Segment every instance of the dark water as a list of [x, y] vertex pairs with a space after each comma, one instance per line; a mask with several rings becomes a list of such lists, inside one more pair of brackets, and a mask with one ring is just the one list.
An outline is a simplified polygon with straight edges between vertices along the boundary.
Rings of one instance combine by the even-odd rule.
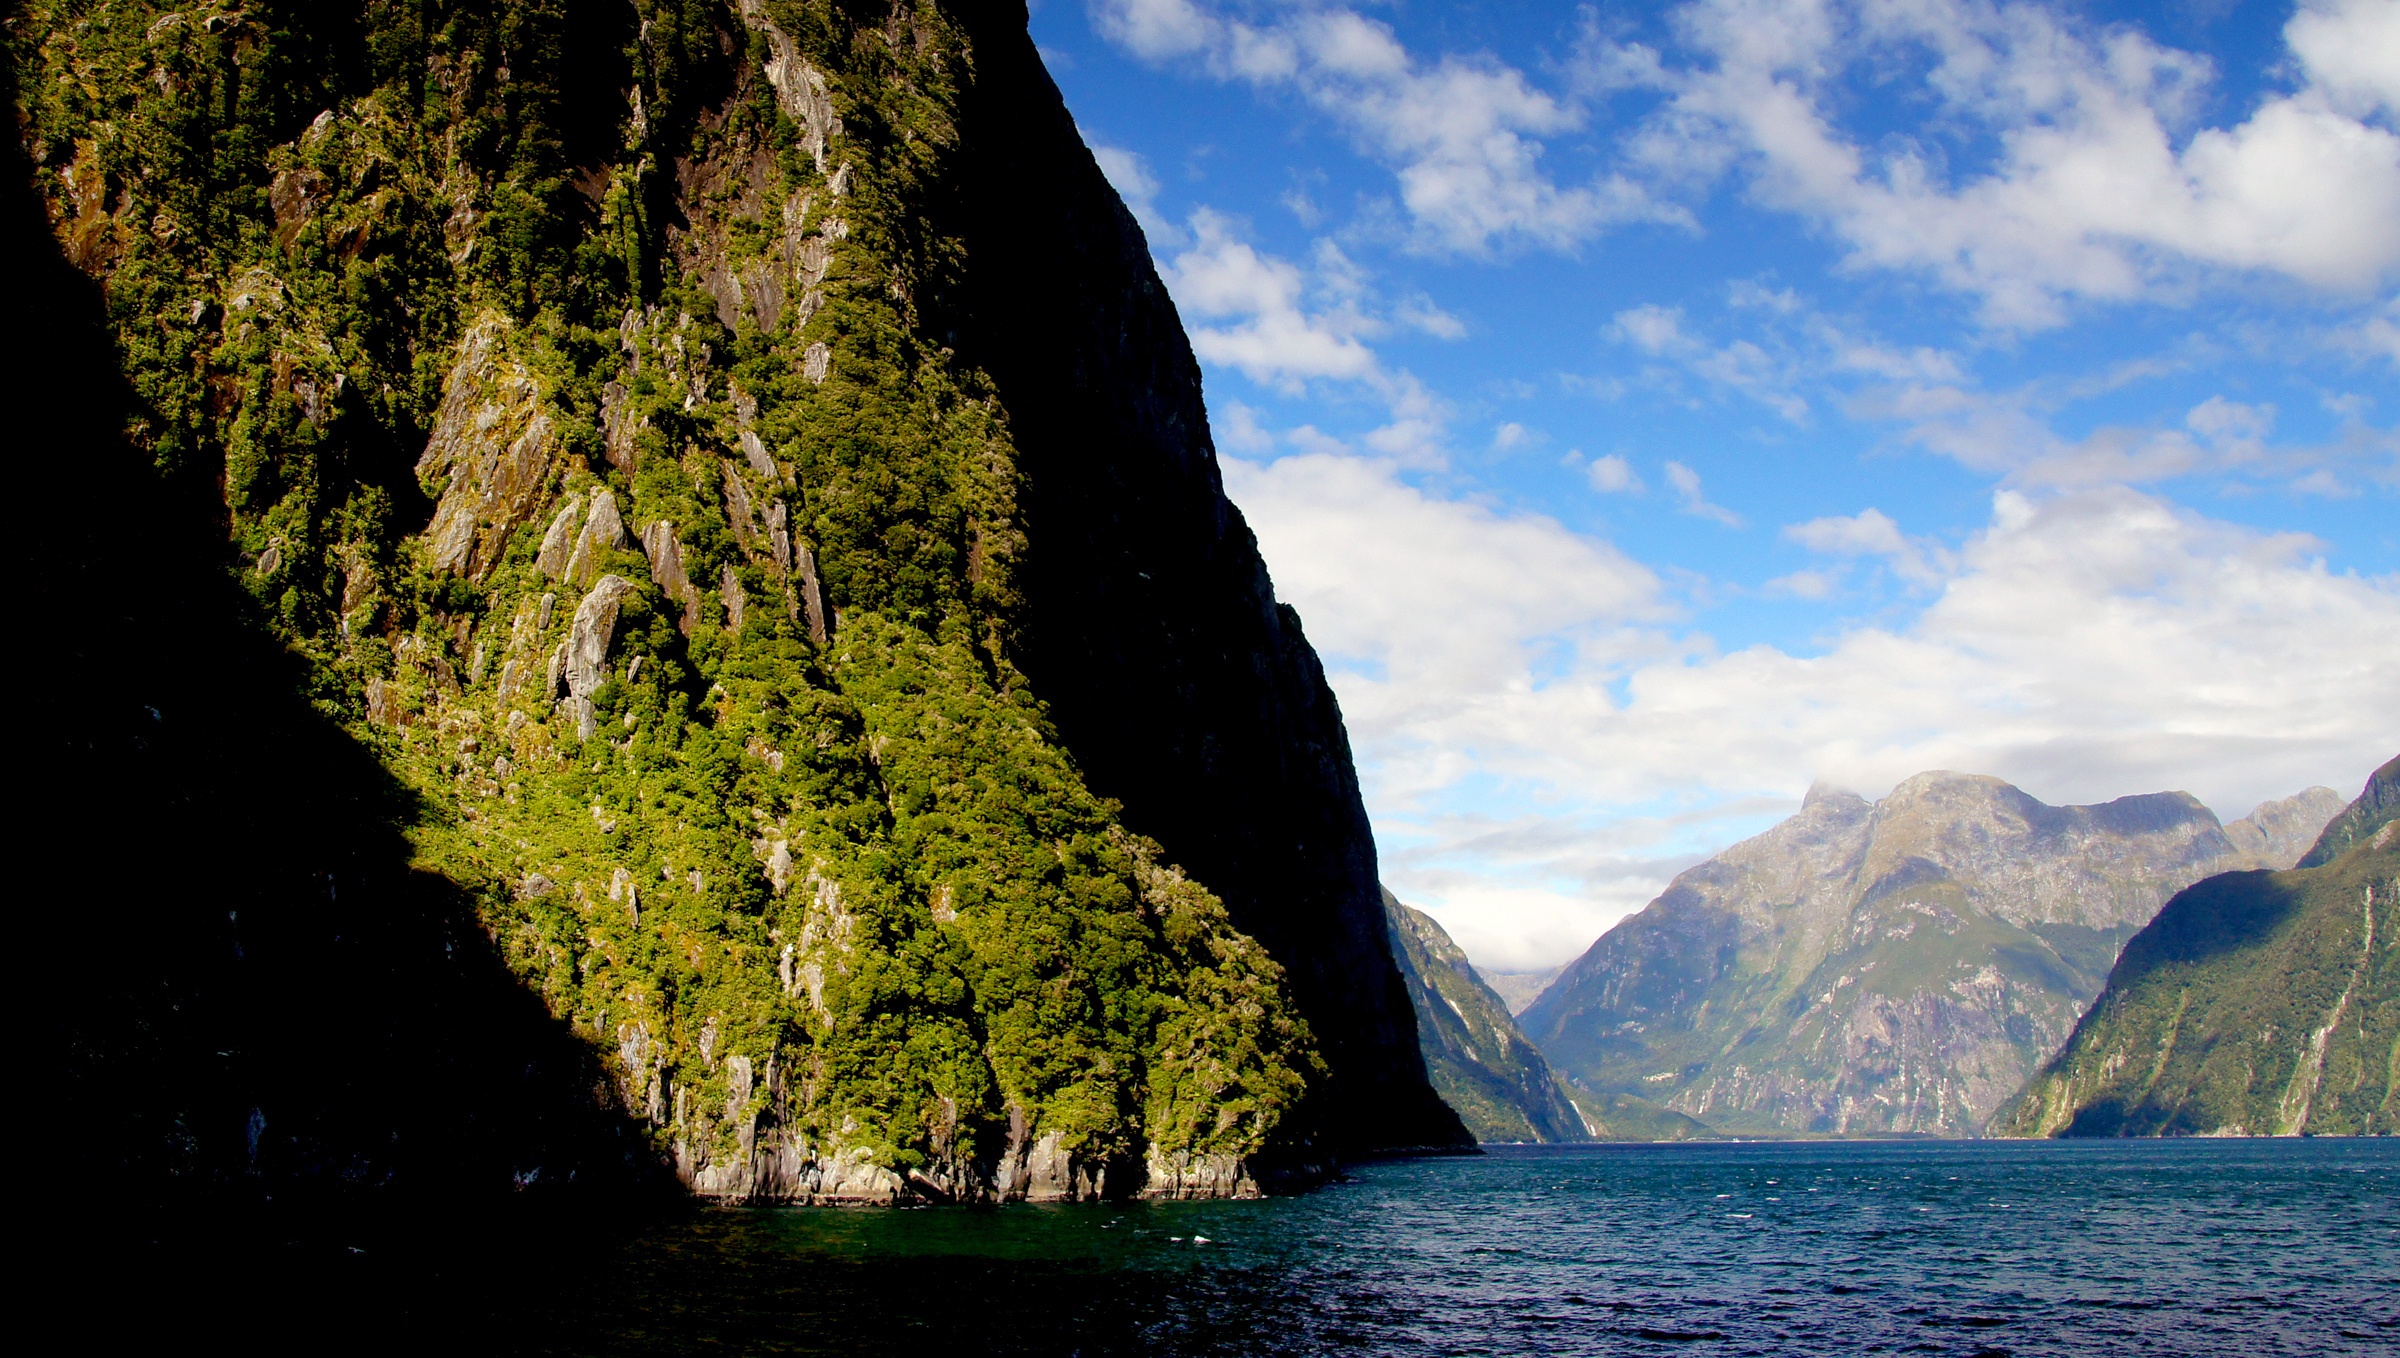
[[923, 1211], [733, 1210], [683, 1213], [628, 1231], [518, 1242], [519, 1268], [491, 1255], [385, 1293], [377, 1307], [436, 1346], [563, 1354], [1614, 1354], [1619, 1353], [2400, 1354], [2400, 1142], [2315, 1140], [2070, 1143], [1827, 1143], [1498, 1149], [1482, 1157], [1377, 1163], [1310, 1195], [1259, 1202]]

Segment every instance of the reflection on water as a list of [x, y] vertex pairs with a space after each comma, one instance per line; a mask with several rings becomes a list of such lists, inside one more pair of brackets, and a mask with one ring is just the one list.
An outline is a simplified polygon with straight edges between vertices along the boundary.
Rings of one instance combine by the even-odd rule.
[[530, 1353], [1514, 1354], [1927, 1352], [1965, 1354], [2392, 1354], [2400, 1351], [2400, 1146], [2386, 1140], [2102, 1143], [1811, 1143], [1498, 1149], [1482, 1157], [1373, 1164], [1312, 1195], [1259, 1202], [918, 1211], [764, 1210], [687, 1211], [628, 1230], [527, 1236], [498, 1251], [463, 1242], [449, 1265], [389, 1264], [375, 1308], [436, 1342]]

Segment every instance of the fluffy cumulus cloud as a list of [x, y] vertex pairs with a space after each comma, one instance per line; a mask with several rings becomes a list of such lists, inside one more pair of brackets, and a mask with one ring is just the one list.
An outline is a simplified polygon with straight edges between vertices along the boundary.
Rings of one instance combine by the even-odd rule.
[[1912, 585], [1925, 586], [1938, 583], [1952, 567], [1953, 555], [1934, 542], [1907, 537], [1892, 518], [1872, 506], [1854, 516], [1825, 516], [1786, 528], [1784, 537], [1823, 554], [1847, 558], [1866, 557], [1883, 559], [1902, 580]]
[[[1603, 45], [1591, 60], [1664, 92], [1666, 101], [1636, 135], [1630, 151], [1663, 181], [1723, 170], [1740, 174], [1755, 201], [1819, 221], [1847, 244], [1857, 265], [1925, 272], [1982, 300], [1988, 320], [2010, 328], [2058, 324], [2069, 298], [2132, 299], [2170, 284], [2191, 267], [2272, 272], [2333, 292], [2366, 293], [2400, 270], [2400, 139], [2377, 116], [2395, 107], [2393, 0], [2310, 0], [2285, 33], [2302, 78], [2297, 91], [2267, 98], [2232, 125], [2191, 127], [2213, 73], [2206, 62], [2126, 29], [2093, 29], [2045, 6], [1965, 0], [1694, 0], [1676, 16], [1688, 61]], [[1849, 79], [1861, 71], [1923, 70], [1918, 93], [1933, 112], [1920, 134], [1874, 141], [1841, 125]], [[1944, 170], [1959, 131], [1999, 148], [1980, 171], [1953, 177]]]
[[1313, 278], [1296, 264], [1260, 251], [1239, 235], [1234, 222], [1205, 208], [1191, 218], [1191, 245], [1173, 257], [1161, 272], [1186, 319], [1195, 353], [1204, 361], [1233, 368], [1260, 384], [1294, 391], [1312, 379], [1359, 380], [1375, 375], [1380, 367], [1362, 337], [1377, 327], [1361, 310], [1346, 271], [1339, 268]]
[[1930, 589], [1927, 605], [1906, 624], [1855, 627], [1808, 654], [1761, 644], [1726, 653], [1679, 625], [1672, 589], [1641, 563], [1549, 519], [1433, 497], [1408, 486], [1388, 463], [1330, 454], [1228, 465], [1227, 485], [1256, 527], [1283, 597], [1297, 606], [1328, 661], [1364, 766], [1392, 880], [1436, 907], [1475, 955], [1495, 965], [1532, 967], [1563, 959], [1654, 892], [1691, 857], [1791, 806], [1813, 777], [1876, 793], [1921, 769], [1993, 772], [2054, 803], [2182, 786], [2230, 817], [2338, 771], [2358, 778], [2400, 742], [2400, 581], [2329, 572], [2310, 538], [2231, 526], [2121, 485], [2048, 493], [1996, 492], [1989, 525], [1953, 554], [1939, 553], [1875, 510], [1797, 525], [1794, 538], [1833, 557], [1878, 557]]
[[[1456, 340], [1466, 333], [1461, 322], [1419, 295], [1392, 304], [1380, 296], [1372, 278], [1329, 239], [1318, 239], [1306, 266], [1255, 247], [1233, 219], [1203, 207], [1193, 213], [1182, 246], [1159, 267], [1183, 317], [1196, 356], [1286, 395], [1304, 395], [1315, 383], [1364, 390], [1383, 404], [1389, 421], [1359, 437], [1360, 445], [1386, 458], [1416, 468], [1438, 467], [1447, 461], [1446, 435], [1451, 409], [1411, 373], [1386, 366], [1368, 341], [1403, 329]], [[1283, 443], [1305, 449], [1347, 446], [1309, 427], [1272, 433], [1247, 406], [1229, 406], [1229, 448], [1259, 452]], [[1504, 448], [1532, 435], [1519, 427], [1498, 441]]]
[[[1587, 37], [1571, 77], [1552, 90], [1489, 55], [1413, 55], [1386, 24], [1337, 4], [1218, 5], [1203, 0], [1091, 0], [1098, 27], [1122, 48], [1149, 62], [1194, 64], [1221, 79], [1300, 94], [1390, 170], [1420, 246], [1466, 253], [1519, 244], [1571, 250], [1618, 222], [1696, 222], [1687, 201], [1731, 173], [1756, 203], [1814, 221], [1845, 243], [1856, 266], [1920, 273], [1980, 299], [1987, 322], [2015, 330], [2060, 324], [2074, 299], [2126, 300], [2175, 290], [2197, 269], [2276, 274], [2326, 292], [2372, 298], [2400, 269], [2400, 136], [2400, 7], [2391, 0], [2304, 0], [2284, 31], [2295, 83], [2219, 126], [2199, 121], [2215, 73], [2207, 61], [2125, 28], [2097, 27], [2054, 6], [1981, 0], [1693, 0], [1673, 13], [1676, 43], [1663, 50]], [[1602, 148], [1612, 167], [1581, 183], [1563, 183], [1543, 166], [1552, 143], [1594, 144], [1598, 104], [1626, 94], [1654, 101], [1649, 112]], [[1925, 114], [1918, 127], [1873, 135], [1843, 123], [1859, 78], [1899, 83]]]
[[1579, 102], [1541, 89], [1519, 71], [1488, 57], [1449, 55], [1427, 63], [1407, 52], [1388, 25], [1337, 6], [1264, 7], [1269, 17], [1255, 21], [1194, 0], [1095, 0], [1092, 11], [1103, 32], [1135, 55], [1154, 62], [1195, 61], [1222, 78], [1297, 92], [1344, 128], [1366, 152], [1389, 166], [1422, 247], [1475, 253], [1519, 242], [1570, 248], [1611, 223], [1633, 220], [1689, 221], [1685, 211], [1659, 202], [1621, 174], [1579, 184], [1560, 184], [1541, 165], [1547, 139], [1582, 129], [1586, 115]]
[[2341, 112], [2362, 118], [2378, 112], [2400, 113], [2400, 5], [2387, 0], [2304, 0], [2284, 32], [2289, 48], [2310, 74], [2312, 87]]

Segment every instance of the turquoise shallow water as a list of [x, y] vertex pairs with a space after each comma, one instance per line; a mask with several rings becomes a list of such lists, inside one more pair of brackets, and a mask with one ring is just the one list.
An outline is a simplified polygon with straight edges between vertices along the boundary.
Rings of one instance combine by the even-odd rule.
[[587, 1262], [475, 1322], [484, 1339], [518, 1351], [563, 1353], [1516, 1354], [1714, 1353], [2400, 1354], [2400, 1143], [2322, 1140], [2065, 1143], [1887, 1142], [1496, 1149], [1485, 1156], [1376, 1163], [1310, 1195], [1259, 1202], [892, 1212], [767, 1210], [692, 1212], [591, 1244]]

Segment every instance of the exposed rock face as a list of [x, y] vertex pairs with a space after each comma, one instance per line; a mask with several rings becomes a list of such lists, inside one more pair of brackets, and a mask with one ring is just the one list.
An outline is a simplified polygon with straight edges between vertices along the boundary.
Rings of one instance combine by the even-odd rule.
[[2224, 826], [2228, 839], [2252, 860], [2247, 866], [2275, 870], [2293, 868], [2318, 839], [2331, 820], [2344, 812], [2349, 804], [2335, 790], [2318, 785], [2289, 798], [2263, 803], [2247, 816]]
[[643, 548], [650, 561], [653, 580], [665, 595], [683, 604], [682, 628], [688, 633], [697, 625], [701, 593], [691, 581], [684, 567], [684, 548], [672, 522], [665, 520], [651, 522], [644, 530], [641, 539]]
[[1480, 1142], [1555, 1142], [1587, 1139], [1592, 1131], [1559, 1086], [1549, 1066], [1435, 919], [1401, 902], [1386, 889], [1382, 895], [1394, 951], [1409, 985], [1422, 1050], [1433, 1086]]
[[435, 568], [479, 578], [491, 572], [511, 535], [538, 511], [556, 449], [555, 431], [532, 373], [505, 354], [509, 325], [503, 318], [488, 315], [466, 333], [444, 385], [444, 397], [416, 469], [419, 478], [441, 485], [439, 506], [425, 537]]
[[637, 592], [634, 584], [619, 576], [609, 575], [601, 577], [576, 609], [564, 648], [562, 669], [568, 692], [566, 704], [577, 726], [579, 739], [590, 740], [596, 722], [590, 696], [607, 680], [606, 662], [621, 608]]
[[1294, 611], [1278, 603], [1249, 528], [1223, 493], [1194, 358], [1139, 227], [1100, 173], [1025, 33], [1021, 6], [994, 3], [967, 17], [978, 49], [977, 79], [962, 116], [969, 257], [1009, 261], [974, 273], [943, 313], [963, 352], [992, 374], [1024, 452], [1028, 667], [1097, 790], [1123, 803], [1129, 826], [1175, 846], [1176, 860], [1222, 896], [1237, 925], [1281, 960], [1331, 1071], [1310, 1102], [1333, 1148], [1460, 1144], [1467, 1134], [1426, 1082], [1406, 987], [1391, 957], [1372, 840], [1338, 707]]
[[2394, 1067], [2400, 1048], [2400, 758], [2378, 769], [2359, 798], [2330, 823], [2294, 871], [2229, 871], [2183, 890], [2125, 947], [2098, 998], [2062, 1050], [1992, 1122], [1996, 1134], [2026, 1136], [2390, 1134], [2400, 1130], [2400, 1074]]
[[[1832, 788], [1813, 789], [1799, 815], [1681, 875], [1657, 901], [1604, 936], [1521, 1017], [1526, 1030], [1554, 1064], [1590, 1090], [1648, 1098], [1722, 1130], [1973, 1132], [2064, 1039], [2124, 942], [2178, 889], [2212, 873], [2254, 861], [2205, 807], [2183, 793], [2140, 795], [2093, 807], [2049, 807], [1997, 779], [1934, 772], [1909, 779], [1878, 804]], [[2282, 825], [2307, 793], [2264, 817]]]

